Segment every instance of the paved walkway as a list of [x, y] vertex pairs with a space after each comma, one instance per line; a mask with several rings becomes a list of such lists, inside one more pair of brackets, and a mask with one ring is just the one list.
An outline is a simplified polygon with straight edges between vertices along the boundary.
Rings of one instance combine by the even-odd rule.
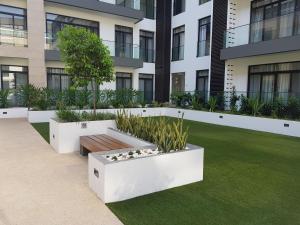
[[87, 158], [83, 158], [78, 154], [60, 155], [54, 152], [50, 145], [47, 144], [25, 119], [0, 119], [0, 225], [117, 225], [122, 224], [96, 196], [88, 187], [87, 170]]

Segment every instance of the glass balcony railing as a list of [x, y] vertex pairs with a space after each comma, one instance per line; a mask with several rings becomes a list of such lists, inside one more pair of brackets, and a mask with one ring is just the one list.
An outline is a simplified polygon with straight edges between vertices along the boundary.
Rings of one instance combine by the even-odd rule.
[[[126, 58], [139, 59], [140, 57], [140, 47], [137, 45], [136, 45], [129, 43], [118, 43], [113, 41], [103, 40], [102, 39], [103, 42], [108, 48], [110, 52], [111, 56]], [[45, 49], [50, 50], [59, 50], [57, 44], [57, 37], [49, 34], [47, 34], [45, 35], [46, 43]]]
[[0, 45], [9, 45], [21, 47], [27, 47], [28, 45], [28, 40], [27, 35], [28, 37], [27, 31], [23, 30], [18, 30], [4, 27], [0, 27]]
[[224, 48], [234, 47], [242, 45], [257, 43], [265, 41], [273, 40], [293, 36], [300, 35], [300, 11], [299, 11], [269, 19], [259, 21], [233, 28], [225, 31], [224, 40]]
[[156, 17], [156, 7], [153, 5], [144, 3], [143, 1], [139, 0], [116, 0], [116, 5], [117, 5], [125, 7], [143, 11], [145, 15], [145, 18], [151, 19], [155, 19]]

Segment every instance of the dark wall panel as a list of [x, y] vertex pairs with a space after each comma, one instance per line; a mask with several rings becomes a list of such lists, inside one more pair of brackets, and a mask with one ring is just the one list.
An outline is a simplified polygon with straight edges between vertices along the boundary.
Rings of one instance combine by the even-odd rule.
[[161, 102], [165, 102], [169, 101], [170, 85], [170, 62], [171, 40], [171, 29], [172, 7], [172, 0], [158, 0], [157, 3], [157, 8], [156, 31], [156, 63], [155, 68], [156, 66], [155, 89], [155, 100]]
[[224, 91], [224, 86], [225, 66], [225, 61], [220, 59], [220, 53], [223, 46], [223, 42], [224, 32], [227, 26], [227, 12], [228, 0], [213, 0], [213, 18], [212, 35], [211, 56], [211, 79], [210, 88], [211, 92]]

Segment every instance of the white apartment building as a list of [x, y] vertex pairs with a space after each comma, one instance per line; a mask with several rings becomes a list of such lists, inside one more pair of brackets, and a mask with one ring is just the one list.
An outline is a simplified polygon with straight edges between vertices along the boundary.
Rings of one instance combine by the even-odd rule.
[[221, 53], [221, 59], [226, 60], [226, 69], [224, 86], [226, 91], [232, 91], [234, 87], [237, 93], [259, 98], [263, 101], [272, 101], [278, 97], [284, 100], [291, 96], [300, 96], [300, 0], [229, 0], [228, 3], [228, 19], [225, 46]]

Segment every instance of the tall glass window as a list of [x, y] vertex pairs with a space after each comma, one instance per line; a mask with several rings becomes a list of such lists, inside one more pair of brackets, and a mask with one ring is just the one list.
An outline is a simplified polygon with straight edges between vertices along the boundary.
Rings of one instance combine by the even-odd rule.
[[185, 33], [185, 26], [180, 26], [182, 27], [174, 28], [173, 31], [173, 39], [172, 56], [172, 60], [174, 61], [183, 60], [184, 58], [184, 51]]
[[20, 46], [27, 46], [27, 33], [26, 35], [27, 27], [27, 13], [26, 9], [18, 8], [9, 6], [1, 5], [0, 3], [0, 43], [15, 45]]
[[264, 102], [268, 102], [272, 101], [277, 97], [287, 102], [289, 96], [300, 96], [300, 90], [299, 86], [300, 78], [300, 62], [293, 62], [289, 63], [268, 64], [255, 66], [250, 66], [249, 72], [248, 91], [248, 96], [254, 98], [258, 98]]
[[152, 32], [146, 31], [142, 31], [141, 29], [140, 34], [140, 55], [144, 62], [154, 63], [154, 33]]
[[128, 73], [124, 73], [118, 72], [116, 74], [116, 88], [117, 90], [128, 89], [132, 89], [132, 74]]
[[71, 85], [72, 84], [71, 77], [64, 72], [66, 71], [62, 68], [47, 68], [47, 85], [49, 89], [56, 90], [63, 90], [68, 89]]
[[198, 36], [198, 40], [197, 55], [198, 57], [210, 55], [210, 46], [211, 28], [211, 17], [207, 17], [199, 20]]
[[185, 11], [185, 0], [174, 0], [173, 9], [173, 14], [174, 16], [179, 14]]
[[144, 101], [147, 103], [151, 103], [153, 100], [153, 75], [149, 74], [139, 74], [139, 91], [141, 91], [144, 97]]
[[1, 68], [1, 88], [4, 89], [16, 89], [20, 87], [28, 84], [28, 67], [22, 66], [6, 65], [2, 65]]
[[300, 0], [276, 0], [272, 1], [268, 0], [256, 0], [252, 2], [251, 16], [250, 33], [250, 42], [254, 43], [262, 41], [266, 41], [300, 34]]
[[123, 57], [132, 58], [133, 56], [133, 30], [131, 27], [127, 27], [116, 25], [115, 28], [115, 39], [116, 43], [115, 48], [115, 56], [118, 57]]
[[185, 73], [176, 73], [172, 74], [172, 91], [173, 93], [180, 92], [184, 92], [185, 90]]
[[196, 91], [200, 93], [204, 93], [204, 94], [208, 92], [208, 82], [209, 70], [199, 70], [198, 72], [197, 70], [196, 79]]
[[155, 0], [140, 0], [140, 5], [141, 3], [140, 7], [143, 12], [144, 12], [145, 16], [145, 18], [151, 19], [155, 19]]
[[98, 36], [99, 32], [99, 23], [97, 22], [78, 18], [59, 15], [47, 13], [46, 16], [46, 23], [47, 43], [47, 48], [50, 49], [56, 49], [57, 33], [60, 31], [67, 25], [76, 27], [80, 28], [84, 28], [88, 30], [97, 34]]

